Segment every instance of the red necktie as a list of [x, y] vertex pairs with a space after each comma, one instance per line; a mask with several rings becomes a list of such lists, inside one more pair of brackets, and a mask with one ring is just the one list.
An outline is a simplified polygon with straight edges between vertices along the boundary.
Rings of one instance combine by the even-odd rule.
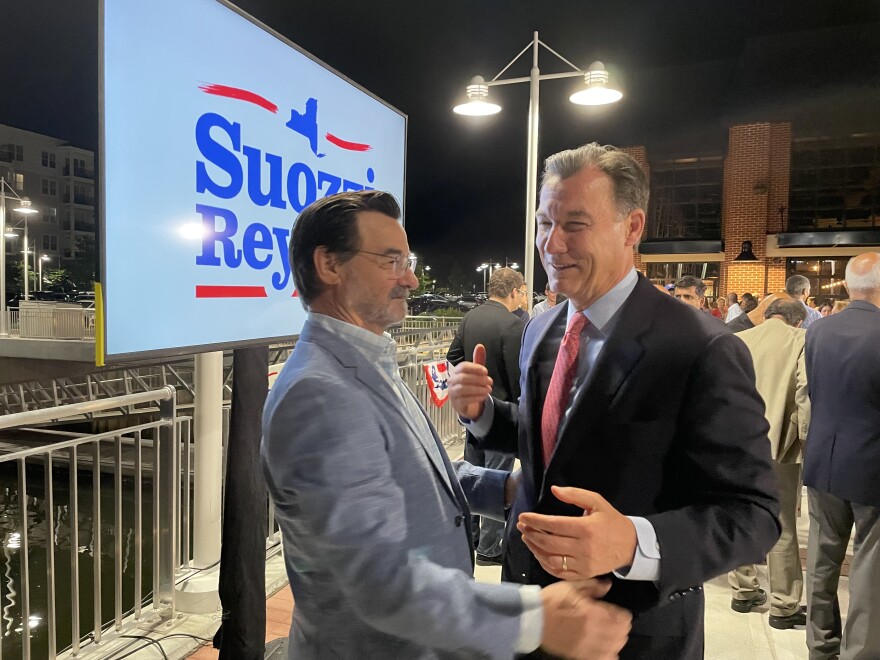
[[580, 333], [588, 322], [584, 314], [578, 310], [572, 317], [561, 343], [545, 400], [542, 414], [541, 425], [544, 466], [548, 465], [557, 441], [557, 434], [568, 404], [568, 399], [576, 371], [580, 340]]

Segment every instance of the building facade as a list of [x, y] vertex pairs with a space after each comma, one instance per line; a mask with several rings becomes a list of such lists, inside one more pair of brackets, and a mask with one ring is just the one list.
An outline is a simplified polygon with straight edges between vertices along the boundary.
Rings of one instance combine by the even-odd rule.
[[[667, 284], [686, 274], [698, 276], [707, 282], [710, 299], [731, 292], [761, 294], [782, 290], [786, 279], [794, 273], [806, 275], [812, 283], [812, 294], [818, 301], [848, 298], [843, 283], [846, 262], [852, 255], [880, 249], [880, 134], [797, 135], [791, 122], [765, 122], [730, 125], [726, 154], [704, 154], [668, 160], [656, 158], [643, 146], [626, 149], [648, 170], [651, 182], [651, 200], [645, 232], [637, 257], [637, 267], [656, 283]], [[755, 259], [743, 260], [740, 254], [748, 241]]]
[[[95, 159], [94, 152], [69, 145], [63, 140], [0, 124], [0, 174], [20, 197], [28, 197], [38, 213], [28, 216], [28, 255], [31, 272], [37, 272], [40, 260], [44, 271], [53, 268], [63, 267], [76, 259], [86, 243], [95, 244]], [[5, 239], [9, 259], [21, 258], [25, 250], [23, 243], [23, 217], [7, 212], [7, 226], [17, 237]]]

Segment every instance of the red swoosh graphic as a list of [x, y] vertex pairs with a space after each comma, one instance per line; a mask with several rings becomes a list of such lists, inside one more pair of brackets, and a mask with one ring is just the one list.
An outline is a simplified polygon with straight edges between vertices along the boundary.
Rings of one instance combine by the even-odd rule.
[[255, 93], [243, 89], [217, 84], [203, 84], [198, 87], [206, 93], [219, 96], [241, 100], [257, 105], [273, 113], [277, 113], [279, 107], [267, 99]]
[[268, 298], [265, 288], [261, 286], [235, 286], [213, 285], [196, 285], [196, 298]]
[[347, 141], [340, 138], [329, 133], [324, 136], [328, 141], [337, 146], [344, 149], [354, 151], [362, 152], [371, 150], [372, 147], [368, 144], [358, 143]]

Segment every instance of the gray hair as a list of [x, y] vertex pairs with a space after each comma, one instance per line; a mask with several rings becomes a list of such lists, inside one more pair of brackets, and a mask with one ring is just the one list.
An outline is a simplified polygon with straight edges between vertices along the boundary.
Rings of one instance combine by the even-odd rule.
[[811, 287], [809, 279], [805, 276], [796, 274], [787, 279], [785, 285], [785, 290], [789, 295], [794, 297], [803, 295], [805, 291]]
[[704, 281], [694, 276], [686, 275], [674, 283], [674, 289], [687, 289], [693, 287], [697, 296], [702, 297], [704, 296], [706, 288]]
[[634, 158], [613, 146], [603, 146], [594, 142], [574, 149], [567, 150], [554, 154], [546, 159], [540, 187], [566, 179], [589, 167], [597, 168], [611, 179], [618, 216], [624, 216], [638, 208], [647, 212], [650, 191], [647, 177], [643, 169]]
[[786, 324], [795, 328], [807, 318], [807, 312], [801, 301], [797, 300], [781, 298], [773, 301], [764, 312], [764, 318], [768, 319], [775, 315], [781, 316]]
[[852, 267], [853, 263], [858, 257], [853, 257], [848, 263], [846, 268], [845, 277], [847, 290], [851, 293], [855, 292], [863, 294], [872, 294], [880, 292], [880, 259], [874, 260], [872, 267], [868, 272], [857, 275]]

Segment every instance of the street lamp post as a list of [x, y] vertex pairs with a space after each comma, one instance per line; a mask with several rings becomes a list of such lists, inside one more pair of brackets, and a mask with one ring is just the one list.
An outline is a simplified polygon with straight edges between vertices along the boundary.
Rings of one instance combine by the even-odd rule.
[[[25, 215], [25, 237], [27, 233], [27, 227], [26, 216], [37, 211], [31, 207], [30, 200], [21, 197], [15, 192], [4, 178], [0, 177], [0, 228], [4, 234], [0, 242], [0, 336], [8, 335], [6, 300], [6, 240], [9, 236], [6, 224], [6, 213], [7, 191], [21, 204], [14, 211]], [[25, 287], [27, 287], [27, 277], [25, 277]], [[25, 265], [25, 276], [28, 270]], [[25, 264], [27, 263], [25, 254]], [[27, 244], [25, 240], [25, 249]]]
[[[51, 258], [45, 254], [40, 256], [38, 264], [39, 268], [38, 283], [39, 291], [42, 291], [43, 281], [43, 262], [47, 261]], [[36, 249], [35, 252], [36, 255]]]
[[[535, 221], [537, 194], [538, 158], [539, 96], [539, 82], [545, 80], [583, 76], [585, 87], [570, 96], [570, 101], [580, 105], [603, 105], [620, 101], [622, 93], [608, 85], [609, 76], [602, 62], [594, 61], [586, 71], [580, 69], [540, 40], [536, 30], [531, 42], [500, 72], [489, 82], [476, 75], [466, 89], [468, 101], [453, 108], [455, 113], [474, 116], [494, 114], [501, 111], [501, 107], [489, 99], [489, 86], [529, 82], [530, 87], [529, 108], [527, 130], [527, 172], [524, 277], [529, 291], [533, 290], [534, 271]], [[539, 45], [544, 47], [563, 62], [571, 67], [573, 71], [541, 75], [538, 64]], [[499, 79], [502, 74], [531, 48], [532, 50], [532, 66], [529, 77]]]
[[475, 270], [478, 272], [482, 272], [483, 276], [483, 287], [482, 291], [485, 292], [486, 290], [487, 277], [486, 275], [487, 271], [491, 266], [487, 263], [483, 263]]

